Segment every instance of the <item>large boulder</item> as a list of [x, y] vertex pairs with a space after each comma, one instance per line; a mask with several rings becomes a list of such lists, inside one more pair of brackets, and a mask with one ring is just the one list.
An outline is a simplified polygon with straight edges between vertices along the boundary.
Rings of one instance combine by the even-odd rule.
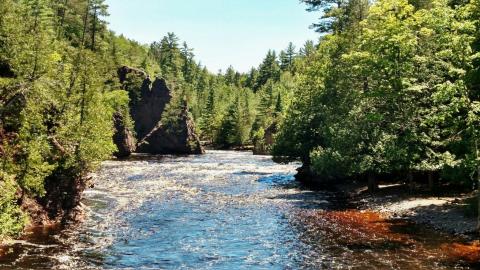
[[118, 150], [113, 154], [119, 158], [125, 158], [131, 155], [135, 151], [136, 147], [135, 137], [133, 135], [131, 130], [126, 126], [126, 122], [122, 114], [118, 112], [114, 114], [114, 122], [115, 132], [113, 138], [113, 140], [116, 145]]

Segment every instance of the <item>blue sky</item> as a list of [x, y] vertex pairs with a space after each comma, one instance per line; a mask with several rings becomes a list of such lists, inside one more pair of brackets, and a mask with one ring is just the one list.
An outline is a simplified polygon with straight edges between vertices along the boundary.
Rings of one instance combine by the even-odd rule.
[[220, 69], [225, 70], [230, 64], [236, 69], [244, 72], [260, 63], [269, 49], [282, 50], [292, 41], [299, 48], [307, 40], [317, 40], [319, 35], [308, 27], [317, 20], [320, 14], [305, 12], [306, 7], [297, 0], [135, 0], [106, 0], [109, 6], [109, 18], [110, 28], [117, 33], [136, 40], [142, 43], [149, 43], [160, 39], [168, 32], [175, 32], [180, 39], [187, 42], [193, 49], [197, 59], [211, 71], [216, 72]]

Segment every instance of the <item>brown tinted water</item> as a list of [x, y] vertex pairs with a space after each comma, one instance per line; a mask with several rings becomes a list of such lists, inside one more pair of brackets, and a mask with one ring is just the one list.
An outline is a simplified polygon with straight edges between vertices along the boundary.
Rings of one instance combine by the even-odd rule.
[[298, 186], [292, 178], [299, 164], [280, 165], [272, 162], [270, 157], [255, 156], [246, 152], [210, 151], [205, 155], [185, 157], [162, 157], [140, 156], [128, 161], [107, 161], [97, 174], [95, 188], [86, 191], [84, 203], [88, 209], [85, 223], [61, 231], [57, 228], [40, 228], [32, 232], [27, 238], [0, 249], [0, 269], [255, 269], [474, 269], [480, 246], [464, 244], [461, 240], [437, 233], [423, 227], [413, 225], [404, 220], [389, 220], [377, 213], [341, 209], [344, 204], [334, 193], [309, 191]]

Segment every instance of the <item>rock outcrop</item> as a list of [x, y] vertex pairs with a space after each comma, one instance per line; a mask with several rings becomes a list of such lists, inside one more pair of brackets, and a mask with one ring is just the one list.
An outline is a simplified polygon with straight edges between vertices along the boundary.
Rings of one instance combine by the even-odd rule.
[[82, 195], [88, 184], [89, 180], [87, 177], [78, 175], [73, 172], [59, 171], [54, 173], [46, 179], [45, 184], [46, 196], [37, 199], [47, 212], [49, 218], [57, 223], [58, 222], [64, 223], [70, 221], [80, 221], [83, 217], [83, 213], [81, 206]]
[[160, 121], [163, 113], [166, 107], [170, 102], [172, 98], [171, 92], [167, 86], [165, 79], [155, 79], [152, 84], [150, 79], [146, 77], [141, 87], [141, 96], [140, 101], [133, 103], [131, 107], [131, 112], [135, 125], [135, 130], [137, 134], [137, 138], [142, 139], [150, 133], [157, 125]]
[[148, 78], [146, 77], [148, 77], [146, 73], [143, 71], [142, 70], [126, 66], [121, 66], [117, 71], [118, 76], [120, 81], [122, 84], [127, 80], [127, 76], [130, 74], [132, 74], [138, 77]]
[[90, 177], [81, 176], [72, 171], [58, 169], [45, 179], [45, 192], [44, 196], [38, 197], [30, 197], [25, 190], [18, 189], [17, 194], [18, 202], [22, 210], [29, 215], [29, 227], [65, 224], [72, 222], [81, 221], [84, 217], [85, 212], [81, 203], [83, 192], [89, 184]]
[[114, 143], [117, 145], [118, 150], [113, 154], [118, 158], [125, 158], [131, 155], [135, 151], [136, 147], [135, 137], [133, 135], [131, 130], [126, 126], [124, 116], [120, 113], [114, 113], [114, 122], [115, 132], [113, 138]]
[[166, 122], [163, 116], [168, 105], [172, 103], [172, 92], [168, 87], [166, 81], [162, 78], [156, 78], [153, 82], [144, 71], [124, 66], [118, 70], [119, 79], [124, 89], [129, 92], [130, 100], [130, 110], [132, 118], [134, 122], [136, 137], [138, 143], [134, 151], [130, 146], [131, 141], [128, 137], [128, 131], [123, 130], [125, 127], [120, 124], [116, 126], [118, 137], [115, 141], [123, 157], [128, 156], [130, 150], [140, 153], [159, 154], [200, 154], [204, 152], [199, 139], [195, 132], [195, 125], [193, 120], [188, 113], [188, 107], [185, 103], [181, 105], [177, 113], [170, 112], [170, 118]]
[[204, 152], [199, 139], [195, 132], [195, 125], [193, 119], [189, 116], [187, 103], [184, 103], [177, 121], [173, 125], [175, 129], [166, 125], [161, 122], [148, 134], [145, 137], [138, 145], [139, 152], [155, 154], [203, 154]]

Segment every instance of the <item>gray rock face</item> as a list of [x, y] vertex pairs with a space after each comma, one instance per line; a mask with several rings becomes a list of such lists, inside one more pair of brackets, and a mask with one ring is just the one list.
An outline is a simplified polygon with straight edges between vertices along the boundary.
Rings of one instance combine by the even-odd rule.
[[[119, 79], [122, 84], [124, 89], [128, 91], [131, 99], [130, 106], [131, 115], [134, 122], [137, 139], [138, 143], [135, 151], [139, 153], [162, 154], [200, 154], [205, 153], [195, 132], [195, 125], [193, 120], [189, 115], [186, 102], [178, 112], [178, 116], [173, 114], [174, 121], [161, 121], [166, 108], [172, 102], [172, 94], [164, 79], [158, 78], [153, 81], [149, 78], [145, 72], [124, 66], [118, 70]], [[130, 143], [127, 132], [122, 132], [122, 125], [116, 126], [118, 137], [115, 142], [119, 149], [120, 154], [129, 155]]]
[[146, 77], [141, 87], [141, 98], [139, 102], [132, 104], [131, 109], [132, 117], [135, 123], [135, 128], [138, 138], [142, 139], [153, 130], [161, 119], [166, 106], [172, 100], [171, 92], [168, 88], [164, 79], [156, 79], [152, 84], [150, 79]]
[[138, 151], [143, 153], [158, 154], [203, 154], [204, 152], [199, 139], [195, 132], [195, 125], [188, 113], [188, 107], [185, 103], [182, 107], [178, 120], [172, 125], [176, 128], [174, 130], [171, 126], [165, 125], [161, 122], [148, 134], [145, 137], [138, 145]]
[[124, 158], [129, 156], [135, 151], [136, 147], [135, 138], [132, 133], [132, 131], [128, 129], [125, 124], [125, 120], [121, 113], [114, 113], [114, 119], [115, 133], [113, 137], [113, 142], [117, 145], [118, 151], [113, 154], [119, 158]]

